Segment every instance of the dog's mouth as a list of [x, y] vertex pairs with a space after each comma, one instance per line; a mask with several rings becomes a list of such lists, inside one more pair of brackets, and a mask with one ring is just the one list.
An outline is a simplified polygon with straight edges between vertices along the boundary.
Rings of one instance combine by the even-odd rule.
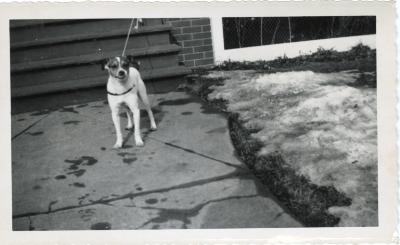
[[121, 79], [125, 79], [126, 77], [126, 75], [118, 76], [117, 74], [116, 78]]
[[126, 79], [127, 75], [128, 74], [119, 75], [117, 74], [112, 76], [117, 79], [122, 80]]

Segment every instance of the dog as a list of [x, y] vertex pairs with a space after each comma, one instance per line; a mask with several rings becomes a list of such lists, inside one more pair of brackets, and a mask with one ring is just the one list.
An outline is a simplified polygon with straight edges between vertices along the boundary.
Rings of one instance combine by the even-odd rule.
[[112, 118], [115, 127], [116, 135], [116, 141], [113, 148], [122, 148], [124, 142], [121, 130], [120, 115], [121, 109], [126, 106], [129, 110], [126, 112], [128, 121], [126, 129], [130, 130], [130, 129], [134, 128], [134, 137], [136, 146], [144, 146], [140, 131], [140, 118], [139, 99], [141, 100], [146, 110], [149, 117], [151, 130], [156, 130], [157, 128], [152, 110], [151, 110], [145, 85], [138, 70], [138, 64], [133, 57], [128, 55], [129, 56], [115, 57], [103, 61], [102, 66], [103, 70], [107, 70], [109, 74], [107, 85], [107, 99], [111, 110]]

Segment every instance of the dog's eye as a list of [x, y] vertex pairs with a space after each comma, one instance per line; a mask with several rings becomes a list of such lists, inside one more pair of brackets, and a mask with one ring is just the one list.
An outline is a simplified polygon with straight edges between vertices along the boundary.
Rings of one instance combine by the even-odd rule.
[[117, 68], [117, 65], [115, 64], [111, 64], [110, 67], [113, 68]]

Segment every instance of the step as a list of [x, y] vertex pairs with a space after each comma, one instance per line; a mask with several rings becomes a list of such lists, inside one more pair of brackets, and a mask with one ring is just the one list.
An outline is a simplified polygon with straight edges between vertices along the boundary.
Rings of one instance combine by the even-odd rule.
[[[113, 37], [102, 39], [87, 40], [76, 42], [58, 43], [58, 44], [26, 48], [24, 49], [19, 49], [11, 51], [11, 63], [17, 63], [34, 61], [81, 55], [107, 52], [115, 50], [120, 50], [121, 53], [126, 40], [126, 36], [113, 36]], [[142, 35], [131, 36], [128, 42], [127, 49], [140, 49], [155, 46], [170, 44], [170, 36], [169, 32], [154, 32]]]
[[[92, 22], [80, 23], [76, 26], [67, 26], [61, 29], [58, 27], [53, 31], [48, 27], [37, 30], [29, 29], [25, 31], [18, 30], [18, 29], [10, 33], [11, 45], [11, 50], [33, 47], [80, 41], [97, 39], [101, 39], [113, 37], [126, 37], [129, 27], [130, 21], [126, 22], [127, 26], [122, 25], [118, 22], [106, 22], [107, 25], [101, 25], [103, 22], [93, 21]], [[157, 25], [153, 26], [143, 26], [138, 29], [133, 29], [130, 36], [134, 36], [143, 35], [151, 33], [164, 32], [168, 32], [173, 28], [169, 25]], [[94, 28], [99, 25], [102, 28]]]
[[[11, 83], [12, 87], [18, 87], [35, 85], [48, 83], [52, 83], [55, 81], [59, 82], [69, 80], [74, 80], [89, 77], [94, 77], [106, 72], [108, 71], [102, 71], [100, 61], [95, 62], [81, 63], [75, 63], [70, 65], [51, 68], [52, 69], [41, 69], [24, 72], [15, 73], [11, 75]], [[177, 53], [168, 53], [163, 55], [137, 57], [136, 59], [140, 64], [140, 70], [144, 71], [152, 69], [165, 68], [178, 64], [178, 58]]]
[[15, 29], [19, 28], [30, 27], [38, 25], [54, 24], [65, 23], [75, 22], [78, 20], [72, 19], [31, 19], [27, 20], [23, 19], [16, 19], [10, 21], [10, 29]]
[[[105, 75], [83, 79], [66, 81], [62, 82], [56, 82], [48, 84], [44, 84], [14, 88], [11, 89], [11, 95], [13, 98], [22, 97], [41, 94], [57, 92], [73, 90], [105, 86], [107, 78], [107, 74], [103, 74]], [[191, 69], [184, 66], [173, 66], [175, 67], [170, 67], [145, 71], [141, 71], [141, 74], [144, 81], [148, 80], [152, 80], [165, 78], [182, 76], [191, 73]]]
[[[35, 70], [40, 70], [66, 66], [92, 63], [101, 61], [107, 57], [112, 57], [121, 55], [121, 50], [116, 50], [104, 53], [98, 53], [82, 55], [70, 57], [50, 59], [51, 60], [44, 60], [26, 63], [15, 63], [11, 64], [11, 73], [18, 73], [30, 71]], [[136, 49], [127, 49], [126, 54], [128, 55], [132, 55], [136, 57], [148, 56], [159, 55], [170, 53], [178, 53], [181, 49], [181, 47], [175, 44], [169, 44], [167, 45], [161, 45], [153, 46], [148, 48]]]
[[[79, 22], [79, 23], [86, 22], [93, 22], [93, 21], [97, 22], [102, 21], [125, 20], [130, 22], [132, 18], [126, 18], [122, 19], [26, 19], [15, 19], [10, 21], [10, 29], [31, 28], [37, 26], [44, 26], [48, 27], [54, 25], [62, 25], [74, 23]], [[141, 23], [145, 26], [153, 25], [162, 24], [162, 20], [159, 18], [142, 18], [143, 23]]]

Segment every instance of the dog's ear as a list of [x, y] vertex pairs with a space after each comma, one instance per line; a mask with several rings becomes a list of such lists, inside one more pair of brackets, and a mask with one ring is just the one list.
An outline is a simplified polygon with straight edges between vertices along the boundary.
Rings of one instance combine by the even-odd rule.
[[139, 70], [140, 64], [141, 63], [137, 61], [134, 57], [135, 56], [129, 55], [127, 55], [127, 59], [130, 65], [138, 70]]
[[107, 70], [110, 68], [108, 66], [110, 59], [106, 58], [108, 59], [104, 59], [100, 62], [101, 66], [102, 71], [103, 70]]

